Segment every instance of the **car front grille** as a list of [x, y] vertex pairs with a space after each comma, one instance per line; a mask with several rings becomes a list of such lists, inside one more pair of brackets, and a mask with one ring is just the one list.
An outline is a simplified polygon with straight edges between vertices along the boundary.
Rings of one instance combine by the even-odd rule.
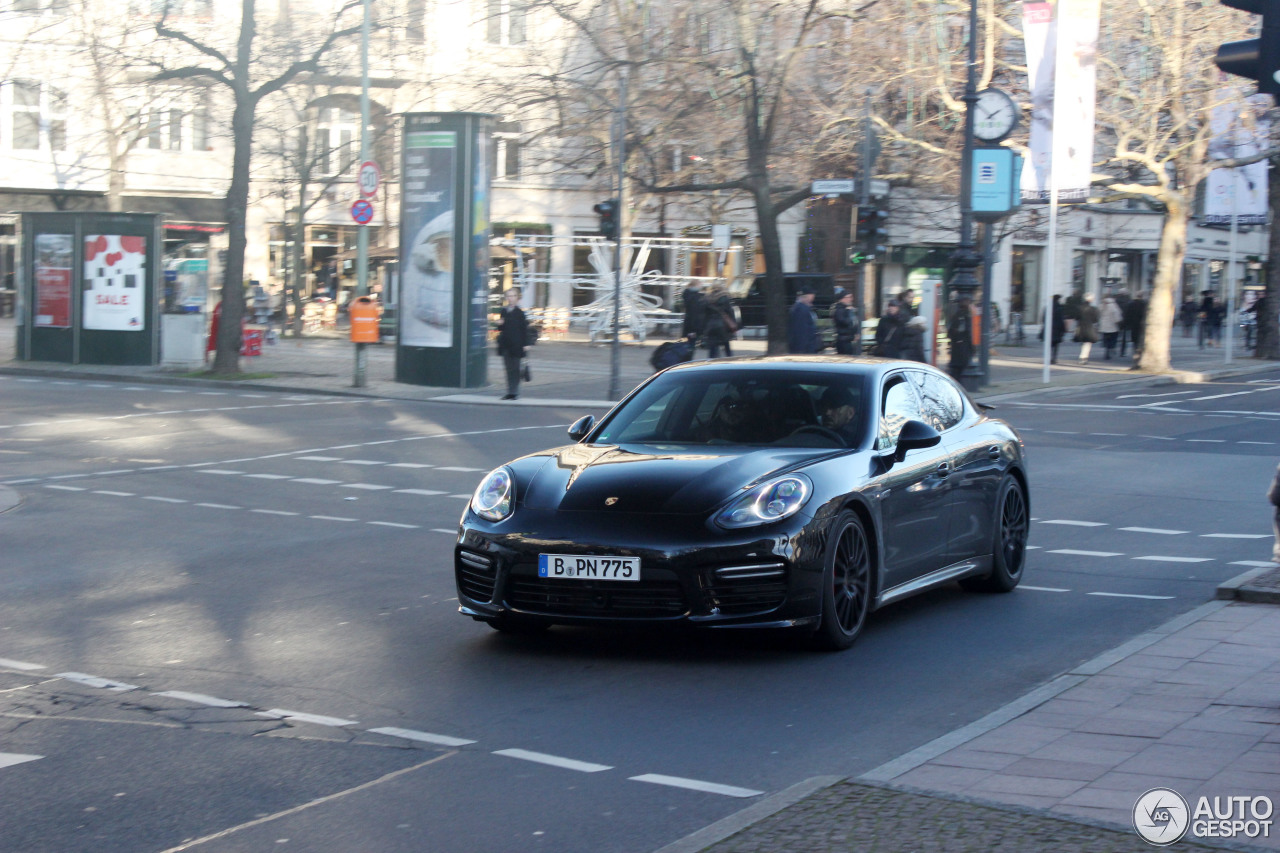
[[506, 595], [507, 603], [514, 608], [529, 612], [554, 615], [646, 618], [673, 617], [684, 614], [688, 609], [681, 584], [674, 580], [642, 580], [638, 582], [578, 581], [556, 580], [517, 575], [510, 576]]
[[456, 560], [456, 574], [459, 590], [465, 597], [478, 602], [490, 602], [493, 598], [496, 586], [496, 564], [493, 558], [487, 555], [467, 550], [458, 550]]
[[785, 568], [782, 563], [720, 567], [712, 573], [712, 583], [704, 590], [709, 606], [724, 615], [733, 615], [766, 612], [777, 608], [784, 603], [787, 593], [787, 581]]

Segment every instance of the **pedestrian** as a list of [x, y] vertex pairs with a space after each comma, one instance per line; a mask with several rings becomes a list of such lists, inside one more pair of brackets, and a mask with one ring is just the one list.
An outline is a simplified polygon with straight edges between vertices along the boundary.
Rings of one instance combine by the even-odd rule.
[[1275, 478], [1269, 490], [1268, 499], [1275, 508], [1273, 527], [1275, 538], [1273, 547], [1272, 562], [1280, 563], [1280, 466], [1278, 466]]
[[1114, 297], [1108, 296], [1104, 298], [1099, 320], [1098, 327], [1101, 334], [1105, 352], [1104, 360], [1111, 360], [1112, 354], [1115, 349], [1123, 320], [1121, 312]]
[[497, 351], [502, 356], [506, 374], [507, 392], [501, 399], [506, 400], [517, 400], [522, 372], [522, 361], [525, 356], [528, 339], [528, 325], [526, 317], [519, 305], [521, 290], [517, 287], [513, 287], [504, 292], [505, 304], [502, 309], [497, 338]]
[[[948, 371], [955, 379], [960, 380], [972, 357], [974, 348], [973, 337], [974, 328], [971, 298], [966, 292], [959, 295], [947, 325], [947, 331], [950, 344], [950, 355]], [[900, 347], [900, 356], [906, 355]]]
[[874, 354], [879, 357], [886, 358], [899, 358], [901, 346], [901, 334], [903, 321], [899, 314], [899, 304], [897, 300], [892, 299], [887, 303], [884, 314], [880, 318], [876, 329]]
[[798, 354], [818, 353], [822, 348], [817, 327], [816, 315], [812, 307], [817, 291], [810, 285], [799, 285], [796, 298], [790, 309], [788, 327], [788, 352]]
[[732, 355], [730, 342], [736, 334], [738, 327], [735, 310], [728, 293], [722, 289], [717, 288], [707, 297], [706, 319], [701, 333], [701, 337], [708, 349], [708, 357], [714, 359], [723, 355], [727, 357]]
[[1139, 291], [1122, 310], [1125, 325], [1128, 330], [1133, 347], [1133, 355], [1135, 359], [1140, 357], [1144, 347], [1146, 316], [1148, 308], [1148, 303], [1144, 293]]
[[849, 290], [838, 289], [836, 302], [832, 310], [832, 317], [835, 333], [836, 353], [844, 355], [857, 355], [860, 351], [861, 324], [858, 310], [854, 305], [854, 293]]
[[923, 363], [927, 361], [924, 349], [924, 342], [927, 324], [925, 318], [917, 315], [911, 318], [901, 327], [901, 344], [899, 352], [899, 358]]
[[915, 295], [913, 290], [906, 288], [900, 292], [897, 298], [899, 305], [900, 319], [904, 324], [911, 318], [917, 315], [915, 304]]
[[1100, 311], [1093, 303], [1095, 298], [1090, 292], [1084, 295], [1085, 302], [1081, 309], [1075, 336], [1075, 340], [1081, 343], [1079, 358], [1081, 364], [1088, 363], [1093, 344], [1098, 342], [1099, 336]]
[[1061, 298], [1060, 294], [1053, 294], [1051, 302], [1051, 311], [1050, 334], [1051, 353], [1050, 364], [1057, 364], [1058, 347], [1065, 336], [1066, 328], [1061, 303]]
[[1119, 357], [1125, 357], [1127, 344], [1132, 342], [1132, 338], [1131, 331], [1127, 324], [1127, 308], [1131, 300], [1128, 291], [1122, 288], [1116, 294], [1116, 302], [1121, 311], [1122, 317], [1119, 339]]
[[1183, 338], [1191, 338], [1196, 323], [1198, 311], [1198, 306], [1195, 300], [1192, 296], [1188, 296], [1179, 309], [1179, 317], [1183, 330]]
[[1200, 328], [1198, 339], [1198, 345], [1200, 349], [1217, 346], [1218, 338], [1222, 321], [1220, 311], [1213, 292], [1208, 290], [1202, 292], [1202, 299], [1199, 312]]
[[682, 334], [690, 343], [696, 347], [698, 339], [706, 323], [707, 317], [707, 308], [705, 296], [701, 292], [700, 284], [696, 281], [691, 283], [683, 292], [684, 317], [682, 329]]

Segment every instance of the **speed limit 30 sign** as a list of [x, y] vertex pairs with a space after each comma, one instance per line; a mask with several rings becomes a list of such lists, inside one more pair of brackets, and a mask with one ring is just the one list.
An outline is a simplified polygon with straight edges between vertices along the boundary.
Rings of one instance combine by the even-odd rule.
[[370, 197], [375, 195], [379, 187], [381, 174], [378, 164], [373, 161], [366, 161], [361, 164], [358, 174], [358, 185], [362, 197]]

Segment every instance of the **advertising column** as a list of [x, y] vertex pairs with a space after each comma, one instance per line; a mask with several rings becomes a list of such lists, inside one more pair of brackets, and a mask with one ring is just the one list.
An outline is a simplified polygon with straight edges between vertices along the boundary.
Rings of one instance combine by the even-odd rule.
[[395, 381], [411, 384], [450, 387], [477, 387], [486, 384], [486, 365], [489, 225], [488, 216], [489, 181], [486, 148], [489, 130], [487, 116], [463, 113], [406, 114], [402, 140], [399, 321]]

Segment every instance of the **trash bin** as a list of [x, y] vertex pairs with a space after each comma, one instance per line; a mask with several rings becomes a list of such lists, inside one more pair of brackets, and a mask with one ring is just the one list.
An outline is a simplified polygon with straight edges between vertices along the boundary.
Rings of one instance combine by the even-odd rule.
[[350, 338], [353, 343], [377, 343], [380, 339], [379, 325], [380, 307], [376, 299], [369, 296], [361, 296], [354, 299], [347, 310], [350, 318]]

